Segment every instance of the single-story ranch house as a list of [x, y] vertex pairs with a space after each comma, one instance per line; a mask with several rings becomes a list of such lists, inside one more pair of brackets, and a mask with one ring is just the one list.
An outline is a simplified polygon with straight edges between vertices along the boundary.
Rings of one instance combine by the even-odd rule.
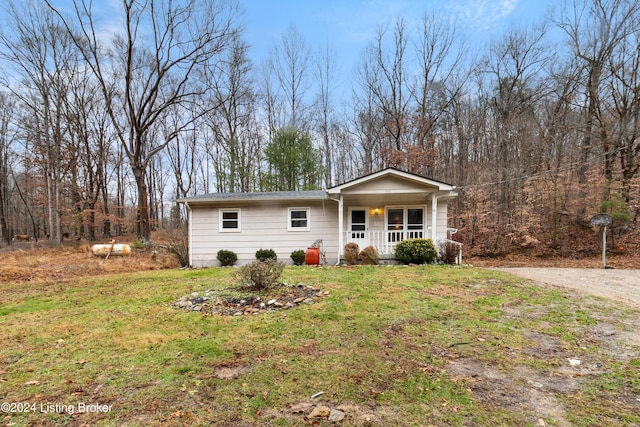
[[218, 266], [217, 252], [222, 249], [234, 251], [237, 255], [239, 265], [254, 261], [257, 249], [273, 249], [280, 260], [291, 263], [290, 254], [297, 249], [305, 250], [317, 240], [321, 240], [326, 262], [330, 264], [339, 263], [345, 243], [354, 242], [362, 249], [370, 244], [377, 249], [382, 258], [391, 258], [396, 243], [409, 238], [432, 238], [435, 242], [448, 238], [447, 217], [447, 202], [457, 196], [454, 186], [395, 169], [388, 168], [325, 190], [240, 193], [215, 193], [180, 199], [187, 209], [190, 265], [194, 267]]

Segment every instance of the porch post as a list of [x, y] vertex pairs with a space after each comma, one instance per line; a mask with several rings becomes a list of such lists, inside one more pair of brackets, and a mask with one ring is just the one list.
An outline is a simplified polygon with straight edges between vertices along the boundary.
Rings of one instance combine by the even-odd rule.
[[344, 224], [344, 217], [343, 213], [344, 209], [343, 204], [343, 196], [341, 195], [339, 196], [338, 211], [338, 233], [339, 231], [338, 242], [339, 247], [338, 250], [338, 264], [341, 260], [344, 244], [344, 234], [343, 230]]
[[431, 203], [432, 209], [431, 234], [431, 238], [434, 243], [436, 242], [437, 217], [437, 199], [438, 197], [435, 192], [433, 194], [432, 192]]

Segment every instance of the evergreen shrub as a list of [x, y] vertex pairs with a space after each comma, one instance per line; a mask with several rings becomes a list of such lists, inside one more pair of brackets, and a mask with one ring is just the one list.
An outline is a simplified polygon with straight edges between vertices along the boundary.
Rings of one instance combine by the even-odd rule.
[[277, 256], [274, 250], [272, 249], [258, 249], [260, 250], [256, 251], [255, 256], [258, 261], [263, 261], [263, 262], [269, 259], [277, 260]]
[[300, 249], [296, 250], [295, 250], [291, 253], [290, 257], [295, 265], [303, 265], [305, 262], [306, 254], [304, 250]]
[[237, 260], [237, 254], [234, 252], [230, 250], [219, 250], [217, 253], [217, 260], [220, 262], [221, 266], [230, 266], [234, 264]]
[[416, 238], [417, 239], [410, 239], [399, 242], [395, 247], [395, 258], [406, 264], [412, 263], [413, 264], [418, 264], [433, 263], [437, 256], [437, 251], [432, 239]]

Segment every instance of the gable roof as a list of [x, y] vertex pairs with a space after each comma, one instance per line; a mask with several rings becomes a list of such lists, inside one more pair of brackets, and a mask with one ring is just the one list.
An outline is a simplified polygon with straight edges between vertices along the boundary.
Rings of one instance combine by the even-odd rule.
[[326, 190], [330, 194], [337, 194], [346, 189], [363, 184], [367, 182], [390, 176], [430, 187], [435, 187], [440, 191], [451, 191], [455, 190], [455, 186], [443, 182], [427, 178], [422, 176], [392, 168], [387, 168], [380, 171], [371, 173], [333, 187]]

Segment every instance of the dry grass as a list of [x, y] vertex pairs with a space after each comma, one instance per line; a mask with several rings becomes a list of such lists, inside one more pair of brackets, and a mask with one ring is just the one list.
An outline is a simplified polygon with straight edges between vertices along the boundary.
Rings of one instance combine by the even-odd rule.
[[[0, 249], [0, 282], [16, 282], [57, 281], [82, 277], [99, 275], [163, 269], [180, 267], [174, 256], [163, 250], [133, 249], [132, 255], [124, 257], [111, 256], [107, 259], [97, 257], [92, 254], [91, 245], [86, 243], [72, 243], [59, 246], [53, 246], [47, 242], [20, 242]], [[117, 243], [125, 243], [133, 245], [131, 242], [123, 241]]]

